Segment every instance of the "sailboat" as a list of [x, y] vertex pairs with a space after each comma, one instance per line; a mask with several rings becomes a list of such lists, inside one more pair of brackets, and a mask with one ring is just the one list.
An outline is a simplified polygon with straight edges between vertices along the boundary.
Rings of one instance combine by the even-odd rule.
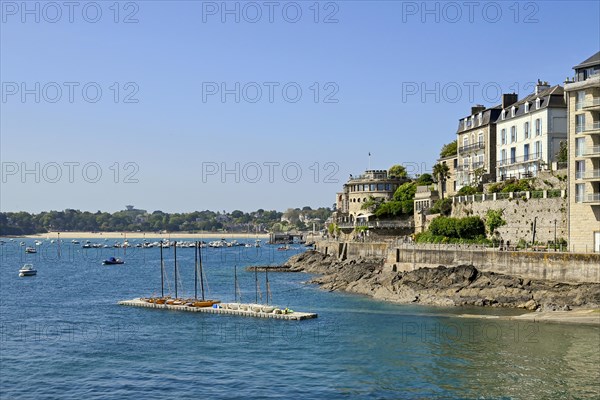
[[[173, 242], [174, 256], [174, 279], [175, 297], [173, 298], [164, 295], [164, 273], [163, 246], [160, 246], [161, 268], [161, 297], [145, 299], [144, 300], [150, 303], [173, 305], [184, 305], [192, 307], [210, 307], [221, 302], [220, 300], [208, 299], [205, 298], [204, 287], [204, 279], [202, 265], [202, 257], [201, 246], [199, 242], [195, 242], [195, 256], [194, 285], [194, 298], [190, 299], [185, 299], [179, 298], [178, 287], [178, 275], [177, 252], [177, 242]], [[201, 292], [201, 298], [198, 298], [198, 280], [200, 280]]]

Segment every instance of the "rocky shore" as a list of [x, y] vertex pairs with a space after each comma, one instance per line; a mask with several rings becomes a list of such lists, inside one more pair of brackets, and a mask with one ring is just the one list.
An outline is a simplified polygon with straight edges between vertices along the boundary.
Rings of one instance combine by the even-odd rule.
[[383, 259], [367, 258], [350, 259], [342, 261], [315, 251], [308, 251], [291, 257], [283, 267], [287, 270], [319, 274], [310, 281], [318, 284], [327, 290], [337, 290], [367, 295], [377, 299], [402, 303], [415, 303], [440, 306], [464, 306], [468, 305], [518, 308], [541, 311], [567, 311], [573, 308], [600, 308], [600, 284], [589, 283], [569, 284], [540, 280], [534, 280], [490, 272], [483, 272], [471, 265], [463, 265], [451, 267], [424, 268], [407, 272], [395, 272], [383, 270]]

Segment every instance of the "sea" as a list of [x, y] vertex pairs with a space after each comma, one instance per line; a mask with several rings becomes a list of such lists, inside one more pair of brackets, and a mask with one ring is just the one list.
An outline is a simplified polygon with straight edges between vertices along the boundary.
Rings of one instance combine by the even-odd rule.
[[[81, 248], [87, 239], [81, 238], [79, 244], [43, 240], [36, 246], [31, 239], [5, 239], [0, 248], [0, 399], [327, 399], [575, 399], [600, 398], [600, 327], [515, 321], [495, 317], [515, 314], [523, 311], [482, 308], [449, 308], [387, 303], [358, 295], [326, 291], [308, 282], [312, 276], [302, 273], [253, 273], [245, 268], [254, 265], [278, 265], [307, 248], [294, 244], [284, 252], [275, 246], [210, 248], [202, 249], [204, 296], [230, 302], [240, 295], [243, 302], [268, 302], [279, 307], [319, 314], [315, 320], [291, 321], [127, 307], [117, 304], [120, 300], [174, 293], [175, 282], [180, 297], [201, 296], [201, 284], [194, 285], [194, 248], [177, 248], [178, 279], [174, 275], [174, 249], [164, 249], [164, 278], [161, 290], [160, 248], [114, 248], [112, 240], [102, 240], [110, 248]], [[32, 277], [18, 277], [18, 271], [24, 263], [32, 263], [39, 273]], [[118, 256], [126, 262], [121, 265], [102, 265], [102, 260]], [[37, 253], [26, 254], [21, 242], [37, 248]], [[238, 242], [253, 244], [252, 238], [238, 238]], [[238, 291], [233, 279], [237, 271]], [[461, 314], [476, 315], [465, 319]]]

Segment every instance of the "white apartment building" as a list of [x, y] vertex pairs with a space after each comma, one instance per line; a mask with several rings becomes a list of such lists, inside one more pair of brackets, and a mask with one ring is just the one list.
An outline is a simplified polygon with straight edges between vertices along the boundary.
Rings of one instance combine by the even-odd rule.
[[559, 85], [551, 87], [545, 82], [538, 81], [534, 93], [502, 110], [496, 124], [496, 181], [500, 181], [510, 178], [518, 179], [535, 177], [540, 170], [550, 168], [551, 163], [555, 162], [561, 142], [567, 142], [567, 108], [564, 98], [564, 89]]

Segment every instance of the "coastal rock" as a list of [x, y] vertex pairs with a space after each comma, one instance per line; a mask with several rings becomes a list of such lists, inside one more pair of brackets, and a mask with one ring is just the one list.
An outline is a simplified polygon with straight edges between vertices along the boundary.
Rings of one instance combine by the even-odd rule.
[[378, 299], [403, 303], [416, 303], [441, 306], [466, 305], [502, 307], [517, 307], [529, 310], [544, 309], [566, 310], [575, 307], [600, 308], [600, 284], [587, 283], [581, 284], [569, 284], [540, 280], [525, 279], [509, 275], [481, 271], [472, 265], [460, 265], [452, 267], [439, 266], [435, 268], [422, 268], [406, 272], [383, 270], [383, 260], [376, 258], [353, 258], [342, 261], [315, 251], [308, 251], [290, 258], [284, 267], [292, 271], [301, 271], [319, 275], [310, 281], [320, 285], [327, 290], [339, 290], [371, 296]]

